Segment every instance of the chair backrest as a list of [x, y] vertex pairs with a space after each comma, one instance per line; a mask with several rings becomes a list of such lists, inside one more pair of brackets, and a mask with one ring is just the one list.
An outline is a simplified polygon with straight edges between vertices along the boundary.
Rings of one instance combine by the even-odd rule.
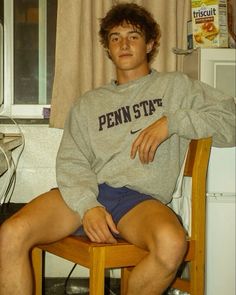
[[191, 206], [191, 237], [198, 239], [204, 235], [205, 223], [206, 184], [208, 163], [209, 161], [211, 146], [212, 141], [211, 138], [204, 138], [206, 139], [192, 140], [190, 143], [189, 150], [185, 166], [184, 175], [192, 178]]
[[204, 138], [206, 139], [191, 140], [184, 169], [184, 177], [191, 177], [191, 183], [187, 187], [188, 190], [191, 186], [191, 192], [186, 193], [191, 199], [189, 203], [191, 204], [191, 210], [189, 218], [190, 223], [189, 225], [190, 231], [188, 239], [189, 243], [189, 247], [185, 258], [185, 262], [180, 270], [179, 275], [172, 284], [172, 287], [185, 291], [193, 295], [204, 295], [205, 263], [205, 242], [206, 198], [206, 187], [207, 171], [211, 147], [212, 138]]

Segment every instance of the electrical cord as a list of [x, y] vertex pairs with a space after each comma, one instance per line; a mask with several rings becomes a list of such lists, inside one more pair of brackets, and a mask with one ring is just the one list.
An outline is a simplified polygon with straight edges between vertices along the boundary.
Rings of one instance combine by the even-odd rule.
[[7, 173], [5, 177], [6, 177], [6, 180], [2, 187], [2, 190], [0, 192], [0, 205], [2, 205], [5, 201], [5, 195], [8, 188], [9, 184], [11, 180], [11, 169], [9, 160], [7, 155], [4, 149], [0, 146], [0, 150], [4, 156], [7, 164], [7, 170], [6, 174]]
[[[10, 182], [6, 193], [6, 199], [8, 194], [9, 196], [7, 202], [9, 204], [11, 200], [14, 190], [16, 182], [16, 173], [19, 161], [20, 158], [23, 152], [25, 144], [24, 136], [22, 136], [22, 138], [23, 142], [19, 153], [17, 157], [16, 162], [12, 159], [12, 164], [14, 167], [14, 168]], [[12, 193], [9, 193], [10, 192]]]
[[109, 295], [118, 295], [112, 291], [107, 285], [105, 285], [105, 289], [109, 291]]
[[[0, 205], [2, 205], [7, 202], [7, 204], [10, 204], [11, 199], [15, 188], [16, 180], [16, 172], [20, 158], [25, 146], [25, 138], [23, 133], [20, 127], [14, 119], [8, 116], [0, 116], [0, 118], [7, 118], [11, 120], [17, 128], [20, 135], [22, 139], [22, 142], [20, 150], [15, 162], [13, 158], [12, 158], [10, 163], [7, 155], [3, 148], [0, 147], [3, 154], [6, 160], [7, 164], [7, 171], [8, 175], [7, 175], [5, 183], [0, 194]], [[13, 167], [13, 171], [11, 171], [11, 163]]]
[[[67, 293], [67, 288], [69, 280], [73, 272], [77, 265], [78, 264], [74, 264], [67, 277], [64, 284], [64, 295], [69, 295], [69, 293]], [[115, 293], [105, 284], [105, 289], [109, 291], [109, 295], [118, 295]]]
[[73, 273], [74, 270], [77, 265], [78, 264], [74, 264], [65, 281], [64, 286], [64, 295], [68, 295], [67, 290], [68, 283], [72, 273]]
[[[11, 198], [13, 194], [15, 188], [16, 182], [16, 170], [14, 161], [12, 161], [12, 166], [13, 164], [14, 168], [11, 178], [9, 182], [9, 184], [5, 193], [5, 197], [4, 204], [5, 202], [7, 206], [10, 204]], [[7, 204], [6, 202], [7, 196], [8, 198]]]

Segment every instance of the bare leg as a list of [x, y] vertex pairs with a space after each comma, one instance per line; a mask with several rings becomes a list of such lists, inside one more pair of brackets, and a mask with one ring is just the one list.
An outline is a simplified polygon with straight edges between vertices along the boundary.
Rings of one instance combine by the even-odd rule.
[[118, 229], [123, 237], [127, 240], [142, 248], [149, 250], [149, 254], [133, 269], [129, 278], [127, 295], [139, 295], [143, 294], [148, 295], [161, 295], [169, 286], [174, 278], [177, 270], [183, 259], [186, 249], [186, 236], [185, 232], [174, 213], [166, 206], [157, 201], [149, 200], [151, 201], [145, 201], [136, 206], [122, 218], [118, 224]]
[[70, 209], [63, 200], [58, 190], [53, 190], [36, 198], [28, 204], [17, 213], [0, 226], [0, 295], [32, 295], [33, 291], [31, 266], [29, 256], [29, 251], [34, 245], [42, 243], [49, 243], [61, 239], [76, 230], [81, 223], [79, 215]]

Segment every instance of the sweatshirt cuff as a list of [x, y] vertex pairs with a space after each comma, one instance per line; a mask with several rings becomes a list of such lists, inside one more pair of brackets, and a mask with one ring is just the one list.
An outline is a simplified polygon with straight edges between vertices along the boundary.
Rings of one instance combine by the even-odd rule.
[[75, 209], [79, 214], [81, 218], [81, 220], [83, 219], [84, 215], [88, 210], [98, 206], [100, 207], [104, 207], [101, 203], [96, 200], [93, 196], [88, 196], [83, 198], [82, 198], [76, 207], [76, 209]]

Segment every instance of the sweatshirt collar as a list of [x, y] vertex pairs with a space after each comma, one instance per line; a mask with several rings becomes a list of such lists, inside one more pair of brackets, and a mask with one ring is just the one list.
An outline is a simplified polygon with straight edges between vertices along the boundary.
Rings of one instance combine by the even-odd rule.
[[128, 87], [132, 85], [139, 84], [146, 81], [147, 80], [149, 80], [153, 75], [157, 73], [158, 72], [154, 69], [151, 69], [149, 74], [146, 75], [142, 77], [128, 82], [123, 84], [119, 85], [116, 80], [112, 80], [111, 83], [112, 86], [117, 89], [123, 89]]

